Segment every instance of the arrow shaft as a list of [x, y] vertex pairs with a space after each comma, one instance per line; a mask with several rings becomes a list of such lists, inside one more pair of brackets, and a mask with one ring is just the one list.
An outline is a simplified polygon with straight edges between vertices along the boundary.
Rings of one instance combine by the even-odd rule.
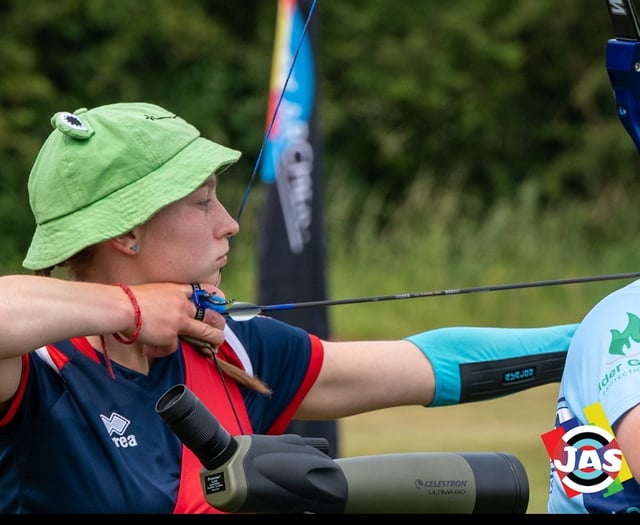
[[449, 295], [457, 295], [480, 292], [508, 290], [592, 282], [601, 281], [627, 279], [640, 277], [640, 271], [631, 273], [611, 274], [606, 275], [572, 278], [547, 280], [484, 286], [427, 291], [396, 294], [328, 300], [322, 300], [292, 303], [284, 303], [259, 306], [255, 305], [231, 306], [226, 311], [230, 313], [253, 309], [259, 310], [263, 313], [274, 311], [279, 311], [303, 308], [386, 301]]

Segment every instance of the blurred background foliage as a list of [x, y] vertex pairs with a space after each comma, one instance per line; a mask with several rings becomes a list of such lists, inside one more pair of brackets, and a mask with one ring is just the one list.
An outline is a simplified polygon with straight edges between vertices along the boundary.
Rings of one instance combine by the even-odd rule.
[[[329, 297], [342, 298], [634, 271], [640, 246], [640, 219], [635, 196], [640, 189], [637, 150], [618, 120], [605, 62], [606, 43], [614, 34], [605, 0], [348, 0], [318, 0], [315, 13], [318, 123], [320, 127], [330, 279]], [[19, 271], [34, 228], [26, 191], [27, 178], [40, 146], [50, 132], [51, 114], [120, 101], [145, 101], [162, 105], [196, 125], [203, 135], [245, 152], [240, 162], [226, 173], [219, 189], [231, 212], [237, 208], [253, 174], [263, 140], [275, 31], [277, 0], [0, 0], [0, 273]], [[553, 427], [556, 385], [500, 400], [426, 411], [368, 414], [353, 418], [340, 428], [340, 448], [346, 456], [404, 450], [508, 450], [524, 461], [530, 477], [532, 513], [546, 510], [548, 460], [539, 436]], [[332, 333], [336, 338], [391, 338], [446, 325], [537, 326], [579, 321], [592, 305], [620, 282], [601, 282], [590, 285], [538, 288], [410, 302], [393, 301], [372, 305], [339, 306], [330, 310]], [[223, 283], [229, 297], [255, 301], [255, 244], [262, 186], [254, 181]]]
[[[360, 218], [373, 193], [378, 197], [373, 229], [382, 229], [392, 210], [409, 197], [416, 180], [427, 181], [434, 188], [455, 187], [462, 193], [468, 214], [482, 215], [499, 200], [510, 199], [525, 182], [535, 196], [534, 207], [561, 207], [568, 199], [590, 201], [615, 186], [637, 191], [637, 151], [617, 120], [605, 63], [606, 41], [614, 36], [605, 3], [600, 0], [490, 0], [483, 2], [473, 0], [394, 2], [388, 0], [318, 1], [316, 8], [318, 107], [327, 185], [338, 180], [357, 195], [343, 219]], [[118, 0], [1, 0], [0, 7], [0, 255], [5, 269], [18, 269], [33, 229], [26, 193], [26, 180], [37, 150], [50, 131], [49, 118], [54, 112], [120, 101], [148, 101], [168, 107], [199, 127], [204, 135], [245, 152], [232, 181], [240, 193], [247, 184], [263, 140], [277, 5], [275, 0]], [[606, 222], [591, 224], [595, 236], [607, 235]]]

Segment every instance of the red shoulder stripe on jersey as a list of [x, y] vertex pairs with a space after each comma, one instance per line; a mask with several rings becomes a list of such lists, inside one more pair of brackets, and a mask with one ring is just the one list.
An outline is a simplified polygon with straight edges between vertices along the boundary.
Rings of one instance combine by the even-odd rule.
[[[40, 359], [39, 353], [44, 349], [50, 360], [49, 364], [55, 366], [58, 371], [69, 361], [68, 357], [51, 345], [47, 345], [46, 347], [38, 349], [30, 354], [26, 354], [22, 355], [22, 369], [20, 381], [17, 392], [12, 399], [10, 405], [8, 412], [0, 419], [0, 426], [6, 425], [10, 421], [20, 405], [22, 400], [28, 379], [30, 370], [30, 358]], [[43, 355], [42, 359], [47, 359]]]
[[47, 345], [46, 348], [48, 354], [52, 362], [58, 370], [61, 370], [64, 366], [69, 360], [68, 356], [67, 356], [62, 352], [52, 345]]
[[268, 429], [267, 434], [276, 435], [283, 433], [291, 421], [295, 412], [315, 382], [319, 374], [322, 365], [323, 357], [323, 348], [321, 340], [317, 337], [310, 334], [311, 344], [312, 348], [309, 366], [305, 377], [296, 395], [287, 408], [276, 420], [272, 426]]
[[22, 366], [20, 383], [16, 392], [11, 399], [8, 410], [0, 419], [0, 427], [4, 426], [10, 422], [14, 416], [20, 405], [25, 391], [30, 369], [30, 363], [29, 354], [25, 354], [21, 356]]
[[98, 363], [100, 363], [100, 358], [99, 360], [98, 354], [95, 348], [90, 344], [89, 340], [85, 337], [78, 337], [74, 338], [71, 338], [70, 341], [80, 352], [89, 358]]

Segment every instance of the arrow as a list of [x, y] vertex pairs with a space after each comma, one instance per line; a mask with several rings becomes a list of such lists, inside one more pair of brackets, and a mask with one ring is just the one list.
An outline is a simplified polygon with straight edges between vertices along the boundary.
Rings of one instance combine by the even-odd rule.
[[274, 311], [279, 311], [313, 307], [321, 307], [350, 304], [442, 296], [467, 294], [481, 292], [519, 289], [612, 280], [627, 279], [640, 277], [640, 272], [615, 274], [537, 281], [462, 288], [447, 289], [418, 292], [339, 299], [265, 305], [256, 305], [252, 303], [232, 300], [228, 301], [202, 290], [195, 290], [193, 300], [197, 307], [212, 309], [237, 321], [246, 321], [258, 315]]

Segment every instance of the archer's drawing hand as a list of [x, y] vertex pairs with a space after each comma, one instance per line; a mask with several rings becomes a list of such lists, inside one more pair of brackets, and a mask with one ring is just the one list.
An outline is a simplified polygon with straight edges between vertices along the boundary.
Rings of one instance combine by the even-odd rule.
[[[142, 318], [142, 327], [140, 333], [139, 340], [143, 345], [143, 353], [149, 357], [162, 357], [175, 352], [178, 346], [178, 338], [182, 337], [198, 341], [215, 351], [224, 341], [225, 317], [212, 309], [205, 309], [204, 315], [201, 320], [196, 319], [198, 309], [191, 299], [194, 290], [190, 284], [161, 283], [150, 283], [130, 287], [139, 302]], [[199, 285], [209, 293], [224, 297], [223, 293], [215, 286], [205, 283]]]

